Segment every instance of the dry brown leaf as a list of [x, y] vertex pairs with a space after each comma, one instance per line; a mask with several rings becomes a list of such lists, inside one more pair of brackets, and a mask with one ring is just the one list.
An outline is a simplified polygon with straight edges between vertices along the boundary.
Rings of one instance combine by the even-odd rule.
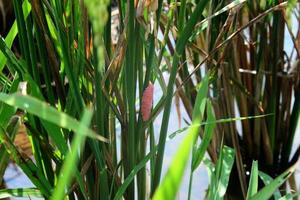
[[21, 124], [18, 132], [14, 141], [14, 143], [17, 148], [18, 149], [28, 157], [31, 157], [32, 155], [32, 150], [30, 141], [27, 134], [25, 125], [23, 124]]

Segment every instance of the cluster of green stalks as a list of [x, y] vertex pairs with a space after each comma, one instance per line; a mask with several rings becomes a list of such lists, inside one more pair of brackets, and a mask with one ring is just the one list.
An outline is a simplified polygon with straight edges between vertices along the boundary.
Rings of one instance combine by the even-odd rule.
[[[299, 116], [299, 58], [300, 54], [299, 7], [296, 1], [264, 0], [211, 0], [176, 1], [172, 0], [119, 0], [112, 2], [105, 0], [11, 0], [16, 21], [0, 39], [0, 182], [0, 198], [13, 197], [41, 197], [54, 200], [61, 199], [175, 199], [187, 166], [191, 169], [187, 199], [191, 199], [194, 171], [203, 163], [207, 166], [210, 181], [206, 195], [206, 199], [286, 199], [298, 196], [294, 173], [300, 152], [300, 147], [296, 147], [296, 153], [292, 152]], [[173, 96], [177, 102], [181, 101], [189, 119], [185, 119], [187, 126], [170, 135], [170, 140], [180, 133], [186, 136], [179, 146], [166, 174], [162, 177], [166, 144]], [[9, 160], [13, 160], [31, 181], [36, 188], [5, 189], [3, 176]], [[153, 98], [143, 93], [153, 82], [163, 94], [160, 99], [152, 105], [150, 118], [145, 119], [142, 109], [145, 97]], [[25, 125], [32, 149], [32, 156], [24, 154], [19, 147], [13, 144], [20, 125]], [[160, 132], [154, 132], [154, 119], [162, 113]], [[292, 50], [287, 52], [284, 44], [287, 33], [292, 42]], [[176, 103], [179, 117], [181, 108]], [[282, 186], [289, 185], [290, 191]]]

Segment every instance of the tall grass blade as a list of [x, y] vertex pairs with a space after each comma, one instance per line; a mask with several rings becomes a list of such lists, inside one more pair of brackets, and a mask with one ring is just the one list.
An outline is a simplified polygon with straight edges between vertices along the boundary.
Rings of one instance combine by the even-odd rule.
[[15, 197], [30, 198], [41, 198], [43, 197], [41, 193], [38, 189], [34, 188], [16, 188], [14, 189], [6, 189], [0, 190], [0, 199], [3, 199], [11, 197]]
[[272, 114], [267, 114], [265, 115], [252, 116], [244, 117], [238, 117], [232, 118], [222, 119], [211, 121], [202, 122], [201, 124], [197, 124], [188, 126], [186, 126], [175, 131], [170, 134], [169, 135], [169, 139], [171, 139], [175, 137], [179, 134], [184, 132], [189, 128], [192, 126], [204, 126], [214, 124], [223, 123], [227, 123], [232, 122], [245, 120], [252, 119], [260, 118], [265, 117], [270, 115]]
[[[13, 142], [18, 131], [20, 126], [21, 120], [19, 116], [12, 116], [12, 117], [8, 124], [6, 128], [6, 132], [7, 132], [9, 138], [10, 138]], [[9, 155], [5, 148], [5, 146], [0, 146], [0, 156], [1, 154], [0, 163], [0, 185], [3, 181], [4, 174], [9, 162]]]
[[216, 182], [217, 186], [215, 197], [214, 199], [223, 199], [224, 196], [226, 192], [229, 181], [230, 174], [233, 166], [235, 157], [235, 153], [234, 149], [230, 148], [226, 146], [223, 146], [222, 151], [222, 155], [221, 160], [217, 161], [220, 162], [220, 167], [217, 166], [217, 169], [216, 174], [219, 174], [218, 181]]
[[199, 147], [198, 146], [197, 148], [195, 143], [192, 152], [191, 172], [190, 176], [189, 187], [188, 199], [190, 199], [191, 194], [192, 190], [193, 180], [193, 174], [200, 164], [209, 145], [213, 135], [214, 129], [216, 125], [215, 123], [208, 123], [214, 121], [215, 121], [215, 119], [212, 106], [210, 100], [207, 100], [207, 120], [208, 124], [205, 126], [204, 135], [202, 139], [201, 143]]
[[127, 188], [134, 178], [137, 173], [144, 167], [145, 167], [147, 163], [155, 154], [157, 150], [157, 147], [154, 147], [151, 152], [148, 153], [143, 159], [143, 160], [138, 163], [131, 172], [126, 178], [121, 186], [119, 187], [117, 192], [113, 199], [115, 200], [119, 200], [122, 199], [122, 196], [125, 192]]
[[[197, 126], [191, 126], [188, 131], [187, 135], [179, 147], [174, 157], [168, 170], [166, 175], [161, 184], [155, 193], [153, 198], [154, 200], [163, 199], [175, 199], [177, 193], [179, 188], [188, 159], [190, 152], [196, 141], [198, 135], [199, 127]], [[201, 83], [199, 87], [195, 105], [193, 112], [193, 124], [197, 124], [202, 122], [206, 105], [206, 98], [208, 90], [209, 81], [209, 77], [207, 75]]]
[[[266, 186], [270, 184], [274, 179], [267, 174], [261, 171], [259, 171], [259, 176], [262, 181], [263, 181], [264, 185], [266, 185]], [[279, 190], [280, 189], [276, 189], [273, 194], [274, 198], [277, 199], [281, 198], [281, 194]]]
[[54, 108], [43, 102], [33, 97], [16, 94], [14, 94], [8, 95], [4, 93], [0, 93], [0, 101], [1, 101], [11, 106], [15, 106], [16, 107], [24, 110], [40, 118], [53, 123], [63, 128], [69, 129], [81, 135], [90, 137], [104, 142], [108, 142], [108, 139], [105, 138], [100, 135], [96, 135], [93, 131], [86, 126], [82, 129], [84, 130], [80, 132], [77, 131], [80, 124], [77, 120], [62, 112], [60, 112]]
[[210, 101], [207, 101], [207, 121], [206, 121], [208, 124], [205, 125], [204, 135], [200, 145], [196, 150], [192, 158], [192, 171], [195, 171], [198, 167], [200, 164], [209, 145], [211, 141], [216, 123], [210, 123], [215, 121], [215, 117], [214, 115], [212, 106]]
[[263, 200], [268, 200], [273, 194], [277, 189], [279, 187], [283, 184], [296, 169], [298, 165], [298, 162], [291, 167], [276, 178], [263, 188], [256, 194], [251, 197], [250, 200], [254, 200], [258, 199]]
[[41, 169], [37, 168], [37, 167], [30, 158], [27, 157], [20, 154], [20, 153], [16, 148], [11, 140], [7, 135], [7, 133], [2, 129], [4, 128], [0, 127], [0, 143], [5, 146], [5, 149], [9, 154], [12, 158], [19, 166], [32, 182], [41, 192], [45, 197], [49, 197], [52, 190], [51, 186], [42, 172]]
[[258, 187], [258, 165], [257, 161], [253, 161], [252, 164], [252, 166], [250, 178], [248, 189], [247, 195], [246, 199], [248, 199], [252, 197], [253, 195], [257, 193]]
[[[65, 198], [65, 191], [68, 186], [69, 186], [71, 179], [74, 174], [79, 159], [79, 155], [78, 155], [82, 150], [86, 135], [78, 134], [76, 134], [74, 139], [72, 142], [71, 149], [69, 153], [67, 155], [64, 163], [60, 173], [60, 177], [51, 197], [52, 200], [63, 199]], [[82, 118], [77, 130], [77, 133], [82, 132], [84, 132], [87, 126], [89, 126], [92, 117], [92, 113], [88, 111], [85, 111]]]
[[183, 51], [186, 43], [188, 39], [192, 33], [192, 31], [195, 26], [207, 3], [205, 0], [201, 0], [197, 5], [195, 9], [182, 31], [181, 35], [176, 44], [175, 54], [173, 59], [172, 68], [167, 89], [166, 101], [162, 121], [164, 122], [161, 128], [159, 141], [158, 148], [158, 155], [156, 161], [154, 174], [154, 179], [151, 190], [152, 190], [152, 195], [160, 182], [162, 166], [164, 154], [165, 144], [167, 135], [167, 131], [169, 123], [169, 118], [171, 109], [171, 105], [173, 94], [173, 89], [177, 72], [178, 67], [180, 58], [179, 58]]
[[[10, 49], [12, 45], [14, 40], [18, 33], [17, 22], [15, 21], [12, 26], [10, 30], [5, 38], [5, 42]], [[31, 5], [28, 0], [25, 0], [22, 5], [23, 15], [24, 13], [24, 15], [25, 20], [31, 11]], [[3, 53], [1, 51], [0, 54], [0, 71], [1, 73], [6, 63], [7, 59]]]

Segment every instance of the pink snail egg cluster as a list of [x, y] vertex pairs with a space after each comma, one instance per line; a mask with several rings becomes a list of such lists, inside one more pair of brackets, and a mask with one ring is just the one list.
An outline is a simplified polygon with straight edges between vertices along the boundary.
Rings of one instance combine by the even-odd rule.
[[141, 112], [143, 121], [147, 121], [150, 118], [151, 112], [153, 101], [154, 85], [151, 83], [149, 83], [149, 84], [145, 90], [142, 97]]

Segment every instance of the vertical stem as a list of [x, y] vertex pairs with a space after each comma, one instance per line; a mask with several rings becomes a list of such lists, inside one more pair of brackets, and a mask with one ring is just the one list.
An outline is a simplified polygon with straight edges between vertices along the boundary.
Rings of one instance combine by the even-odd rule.
[[194, 11], [189, 19], [180, 36], [176, 45], [175, 53], [173, 58], [172, 69], [170, 74], [169, 81], [167, 89], [167, 93], [164, 111], [162, 120], [163, 122], [160, 132], [160, 136], [158, 146], [158, 151], [155, 166], [155, 172], [154, 179], [152, 184], [151, 193], [151, 197], [154, 193], [154, 192], [159, 184], [161, 176], [162, 164], [163, 162], [165, 145], [167, 133], [172, 100], [174, 85], [176, 77], [180, 56], [184, 50], [186, 42], [187, 42], [192, 32], [192, 31], [198, 20], [208, 1], [202, 0], [197, 5]]
[[28, 71], [32, 76], [31, 62], [30, 55], [28, 50], [29, 48], [27, 34], [25, 19], [24, 18], [22, 8], [22, 4], [20, 1], [14, 0], [13, 1], [13, 5], [17, 23], [18, 30], [19, 34], [18, 35], [20, 44], [21, 52], [27, 64]]
[[[128, 10], [129, 14], [128, 19], [128, 28], [127, 32], [128, 38], [128, 46], [126, 54], [125, 73], [126, 74], [125, 79], [126, 91], [128, 110], [129, 111], [128, 116], [128, 139], [127, 154], [129, 160], [129, 164], [128, 168], [125, 173], [125, 177], [127, 177], [133, 168], [135, 163], [135, 124], [136, 119], [135, 102], [136, 93], [135, 92], [136, 87], [135, 68], [134, 58], [135, 58], [135, 14], [134, 1], [130, 0], [128, 3]], [[134, 179], [128, 187], [128, 199], [134, 199], [135, 192], [134, 191]]]
[[[278, 84], [277, 73], [279, 68], [282, 64], [283, 63], [282, 52], [283, 41], [285, 41], [281, 39], [284, 37], [284, 25], [282, 16], [280, 11], [275, 11], [274, 13], [273, 24], [273, 32], [276, 34], [272, 34], [272, 43], [274, 52], [273, 53], [273, 62], [271, 62], [272, 69], [272, 73], [271, 84], [272, 88], [269, 107], [268, 108], [269, 113], [271, 113], [274, 115], [269, 116], [268, 125], [270, 137], [271, 145], [271, 146], [274, 152], [276, 144], [277, 129], [276, 126], [277, 126], [276, 122], [277, 118], [278, 96], [279, 96], [278, 91]], [[276, 5], [280, 2], [277, 0], [274, 1]], [[274, 154], [276, 154], [275, 151]]]

